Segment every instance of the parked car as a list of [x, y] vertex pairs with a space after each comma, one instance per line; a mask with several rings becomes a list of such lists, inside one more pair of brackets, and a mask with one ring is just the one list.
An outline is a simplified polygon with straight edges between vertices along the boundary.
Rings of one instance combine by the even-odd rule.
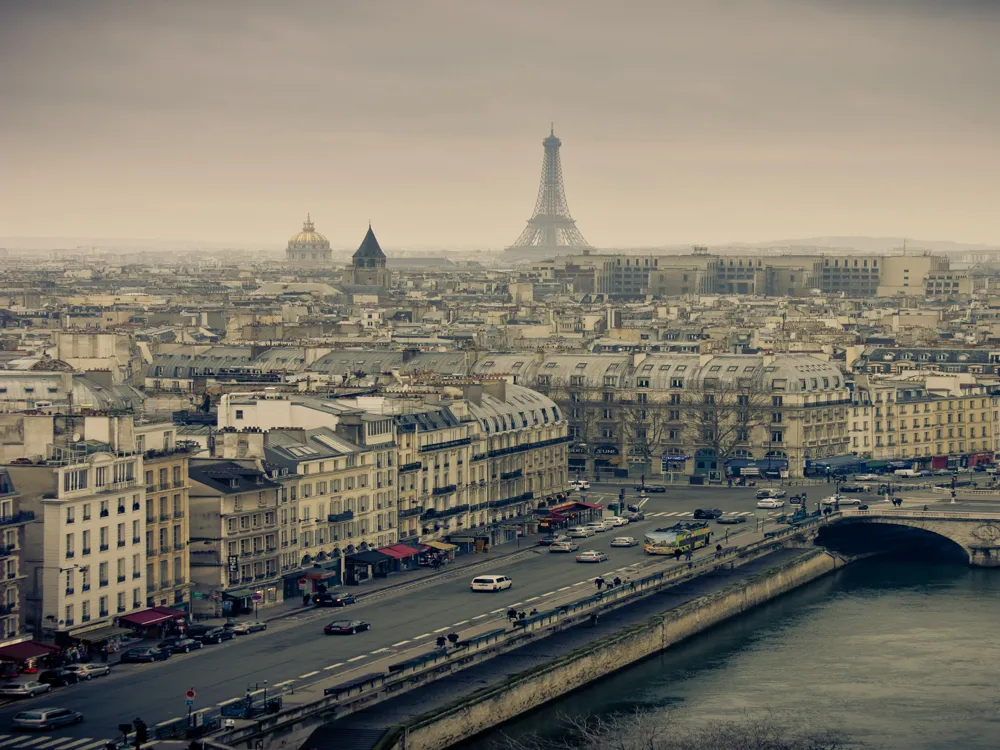
[[[69, 709], [50, 707], [45, 707], [28, 711], [20, 712], [13, 717], [12, 728], [22, 730], [47, 730], [82, 722], [84, 718], [83, 714]], [[50, 744], [47, 740], [45, 744]]]
[[702, 519], [713, 520], [722, 516], [723, 512], [719, 509], [703, 509], [699, 508], [694, 511], [693, 516], [694, 519]]
[[10, 662], [0, 662], [0, 680], [11, 680], [17, 677], [20, 673], [20, 668], [16, 663]]
[[200, 640], [192, 638], [180, 638], [176, 639], [172, 639], [157, 645], [161, 648], [168, 650], [173, 654], [182, 653], [188, 653], [193, 650], [198, 650], [203, 648], [205, 644]]
[[79, 683], [79, 677], [75, 672], [62, 668], [43, 670], [37, 677], [37, 681], [55, 687], [63, 687]]
[[120, 660], [123, 663], [149, 663], [168, 659], [172, 655], [170, 650], [151, 647], [131, 649], [123, 653]]
[[766, 488], [756, 491], [756, 499], [783, 498], [786, 496], [786, 491], [781, 489], [769, 488]]
[[23, 697], [33, 697], [38, 694], [47, 692], [51, 690], [51, 685], [36, 681], [27, 681], [22, 683], [11, 682], [0, 686], [0, 696]]
[[853, 493], [866, 493], [871, 491], [871, 486], [864, 484], [858, 484], [846, 483], [840, 485], [840, 492]]
[[76, 673], [81, 680], [90, 680], [96, 677], [110, 675], [110, 668], [108, 664], [71, 664], [65, 668]]
[[570, 538], [587, 538], [595, 535], [595, 530], [587, 527], [575, 527], [568, 529], [566, 535]]
[[235, 634], [223, 627], [203, 625], [193, 625], [188, 628], [187, 634], [189, 638], [195, 639], [201, 641], [204, 645], [213, 644], [219, 644], [225, 640], [230, 640], [234, 638]]
[[[244, 621], [242, 622], [227, 622], [223, 627], [238, 636], [243, 635], [247, 635], [256, 632], [266, 631], [268, 623], [259, 621]], [[353, 596], [350, 598], [353, 600]]]
[[349, 593], [334, 593], [327, 592], [314, 595], [312, 600], [317, 606], [340, 607], [356, 603], [356, 599], [354, 595]]
[[570, 483], [571, 490], [588, 490], [591, 486], [589, 481], [585, 480], [576, 480]]
[[636, 492], [655, 493], [664, 493], [668, 490], [665, 486], [647, 485], [644, 487], [640, 485], [635, 487]]
[[716, 523], [721, 524], [740, 524], [746, 522], [746, 517], [738, 515], [733, 515], [727, 516], [720, 517], [716, 519]]
[[358, 620], [347, 621], [334, 621], [328, 624], [324, 628], [325, 635], [344, 635], [371, 630], [371, 624], [367, 622]]
[[610, 524], [611, 528], [620, 527], [626, 525], [629, 523], [628, 519], [621, 516], [605, 517], [603, 521], [606, 526]]
[[784, 506], [784, 500], [779, 498], [764, 498], [766, 499], [761, 499], [756, 502], [756, 507], [759, 508], [769, 509], [780, 508]]
[[638, 545], [638, 541], [632, 537], [618, 537], [613, 539], [610, 546], [615, 547], [632, 547]]
[[496, 592], [508, 589], [512, 587], [512, 581], [509, 577], [502, 575], [487, 575], [474, 578], [471, 583], [471, 590], [475, 592]]
[[600, 520], [598, 521], [592, 521], [586, 524], [586, 528], [590, 529], [597, 533], [602, 533], [614, 527], [605, 521]]
[[857, 481], [877, 481], [881, 479], [880, 475], [872, 473], [867, 473], [863, 474], [858, 474], [853, 478]]
[[576, 561], [580, 563], [599, 563], [608, 561], [608, 556], [604, 552], [593, 550], [589, 550], [579, 553], [576, 557]]
[[570, 538], [562, 534], [554, 534], [547, 537], [545, 537], [539, 540], [539, 544], [542, 546], [549, 546], [554, 543], [559, 542], [566, 541]]
[[567, 553], [574, 552], [579, 550], [579, 544], [571, 540], [566, 540], [568, 541], [556, 542], [549, 546], [549, 553]]

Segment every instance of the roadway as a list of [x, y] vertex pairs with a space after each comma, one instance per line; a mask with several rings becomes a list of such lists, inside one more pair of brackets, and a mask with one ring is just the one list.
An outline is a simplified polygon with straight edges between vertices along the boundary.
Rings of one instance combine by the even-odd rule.
[[[582, 548], [606, 551], [610, 562], [586, 565], [575, 562], [575, 554], [552, 554], [536, 548], [477, 572], [510, 575], [514, 588], [498, 594], [473, 594], [468, 583], [475, 574], [452, 576], [447, 568], [418, 587], [399, 592], [386, 591], [345, 609], [318, 609], [270, 623], [268, 630], [153, 664], [116, 666], [111, 675], [31, 699], [16, 701], [0, 708], [0, 727], [7, 727], [14, 714], [29, 707], [58, 706], [83, 712], [85, 723], [39, 738], [12, 734], [0, 735], [0, 750], [95, 750], [116, 733], [116, 725], [140, 717], [151, 726], [186, 714], [185, 690], [196, 690], [195, 709], [210, 708], [245, 695], [248, 688], [267, 683], [270, 689], [302, 689], [321, 680], [331, 684], [371, 662], [380, 661], [433, 643], [437, 635], [464, 631], [501, 621], [506, 608], [543, 608], [577, 594], [590, 593], [595, 576], [636, 575], [641, 568], [664, 560], [644, 555], [640, 547], [612, 548], [609, 543], [616, 536], [632, 536], [640, 541], [647, 530], [690, 519], [696, 507], [712, 507], [747, 518], [748, 523], [716, 527], [719, 533], [739, 534], [753, 531], [758, 520], [762, 523], [779, 512], [755, 509], [754, 489], [678, 487], [652, 496], [643, 509], [647, 520], [578, 541]], [[333, 619], [361, 619], [372, 623], [373, 630], [351, 636], [324, 636], [322, 626]], [[585, 493], [588, 502], [608, 502], [618, 499], [616, 486], [596, 485]], [[823, 486], [808, 487], [810, 505], [828, 494]], [[630, 485], [625, 495], [630, 502], [638, 496]]]

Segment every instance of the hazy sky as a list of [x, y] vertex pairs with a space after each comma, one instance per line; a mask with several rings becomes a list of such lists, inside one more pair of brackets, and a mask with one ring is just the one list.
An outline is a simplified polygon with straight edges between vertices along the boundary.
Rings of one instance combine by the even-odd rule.
[[1000, 243], [1000, 0], [267, 0], [0, 0], [0, 235], [129, 237], [284, 243], [308, 212], [334, 245], [357, 246], [370, 218], [384, 246], [502, 247], [517, 238], [534, 205], [544, 137], [552, 120], [560, 137], [569, 204], [584, 236], [597, 247], [765, 239], [833, 234], [857, 234]]

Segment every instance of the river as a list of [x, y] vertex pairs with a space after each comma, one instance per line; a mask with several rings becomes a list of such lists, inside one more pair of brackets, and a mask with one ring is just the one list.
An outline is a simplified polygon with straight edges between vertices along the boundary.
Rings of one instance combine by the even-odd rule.
[[[1000, 663], [1000, 570], [973, 569], [954, 564], [902, 559], [876, 559], [859, 563], [789, 594], [609, 678], [555, 702], [502, 728], [508, 736], [562, 734], [558, 718], [672, 706], [681, 721], [739, 720], [746, 712], [792, 714], [808, 726], [836, 728], [883, 750], [974, 750], [1000, 747], [1000, 690], [997, 667]], [[496, 732], [467, 746], [488, 747], [501, 737]]]

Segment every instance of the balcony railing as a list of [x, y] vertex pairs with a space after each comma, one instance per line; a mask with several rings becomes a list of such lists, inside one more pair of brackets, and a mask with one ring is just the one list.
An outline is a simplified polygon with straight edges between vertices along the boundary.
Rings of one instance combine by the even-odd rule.
[[419, 448], [419, 452], [428, 452], [448, 449], [471, 444], [471, 438], [462, 438], [457, 440], [447, 441], [425, 445]]
[[499, 500], [490, 501], [489, 506], [493, 508], [502, 507], [519, 502], [527, 501], [533, 499], [534, 493], [530, 491], [511, 497]]
[[418, 516], [424, 512], [424, 508], [422, 506], [401, 510], [399, 511], [398, 516], [400, 518], [407, 518], [415, 516]]
[[468, 504], [465, 504], [442, 510], [429, 509], [421, 515], [421, 520], [440, 519], [446, 518], [461, 514], [469, 511], [470, 507]]
[[327, 520], [330, 523], [336, 523], [350, 521], [354, 519], [354, 513], [351, 509], [338, 514], [329, 514]]
[[447, 494], [451, 494], [457, 491], [457, 485], [452, 484], [447, 486], [437, 487], [432, 490], [432, 495], [438, 496]]
[[176, 551], [181, 551], [185, 549], [186, 545], [178, 542], [173, 545], [173, 549]]
[[119, 582], [120, 583], [125, 581], [126, 580], [126, 576], [124, 575], [120, 575], [118, 576], [117, 577], [117, 582]]
[[177, 519], [183, 518], [185, 514], [183, 510], [176, 510], [173, 512], [173, 516], [176, 520]]
[[35, 513], [32, 511], [20, 511], [10, 515], [4, 515], [0, 516], [0, 525], [9, 525], [22, 523], [35, 520]]
[[107, 587], [109, 584], [109, 580], [107, 579], [103, 579], [99, 581], [99, 587]]
[[398, 470], [400, 474], [418, 470], [422, 468], [422, 462], [418, 461], [401, 465]]
[[159, 516], [159, 520], [162, 521], [166, 521], [170, 520], [171, 516], [171, 514], [167, 513], [161, 513]]
[[85, 557], [86, 556], [91, 554], [91, 548], [87, 547], [82, 548], [82, 553]]
[[16, 545], [0, 545], [0, 557], [5, 557], [10, 555], [17, 551], [18, 549]]
[[163, 589], [171, 588], [173, 584], [171, 580], [165, 580], [160, 582], [160, 588]]
[[99, 547], [99, 551], [103, 552], [109, 550], [109, 545], [107, 544], [100, 544]]
[[503, 481], [515, 479], [523, 477], [523, 469], [517, 469], [515, 470], [501, 473], [500, 477]]

